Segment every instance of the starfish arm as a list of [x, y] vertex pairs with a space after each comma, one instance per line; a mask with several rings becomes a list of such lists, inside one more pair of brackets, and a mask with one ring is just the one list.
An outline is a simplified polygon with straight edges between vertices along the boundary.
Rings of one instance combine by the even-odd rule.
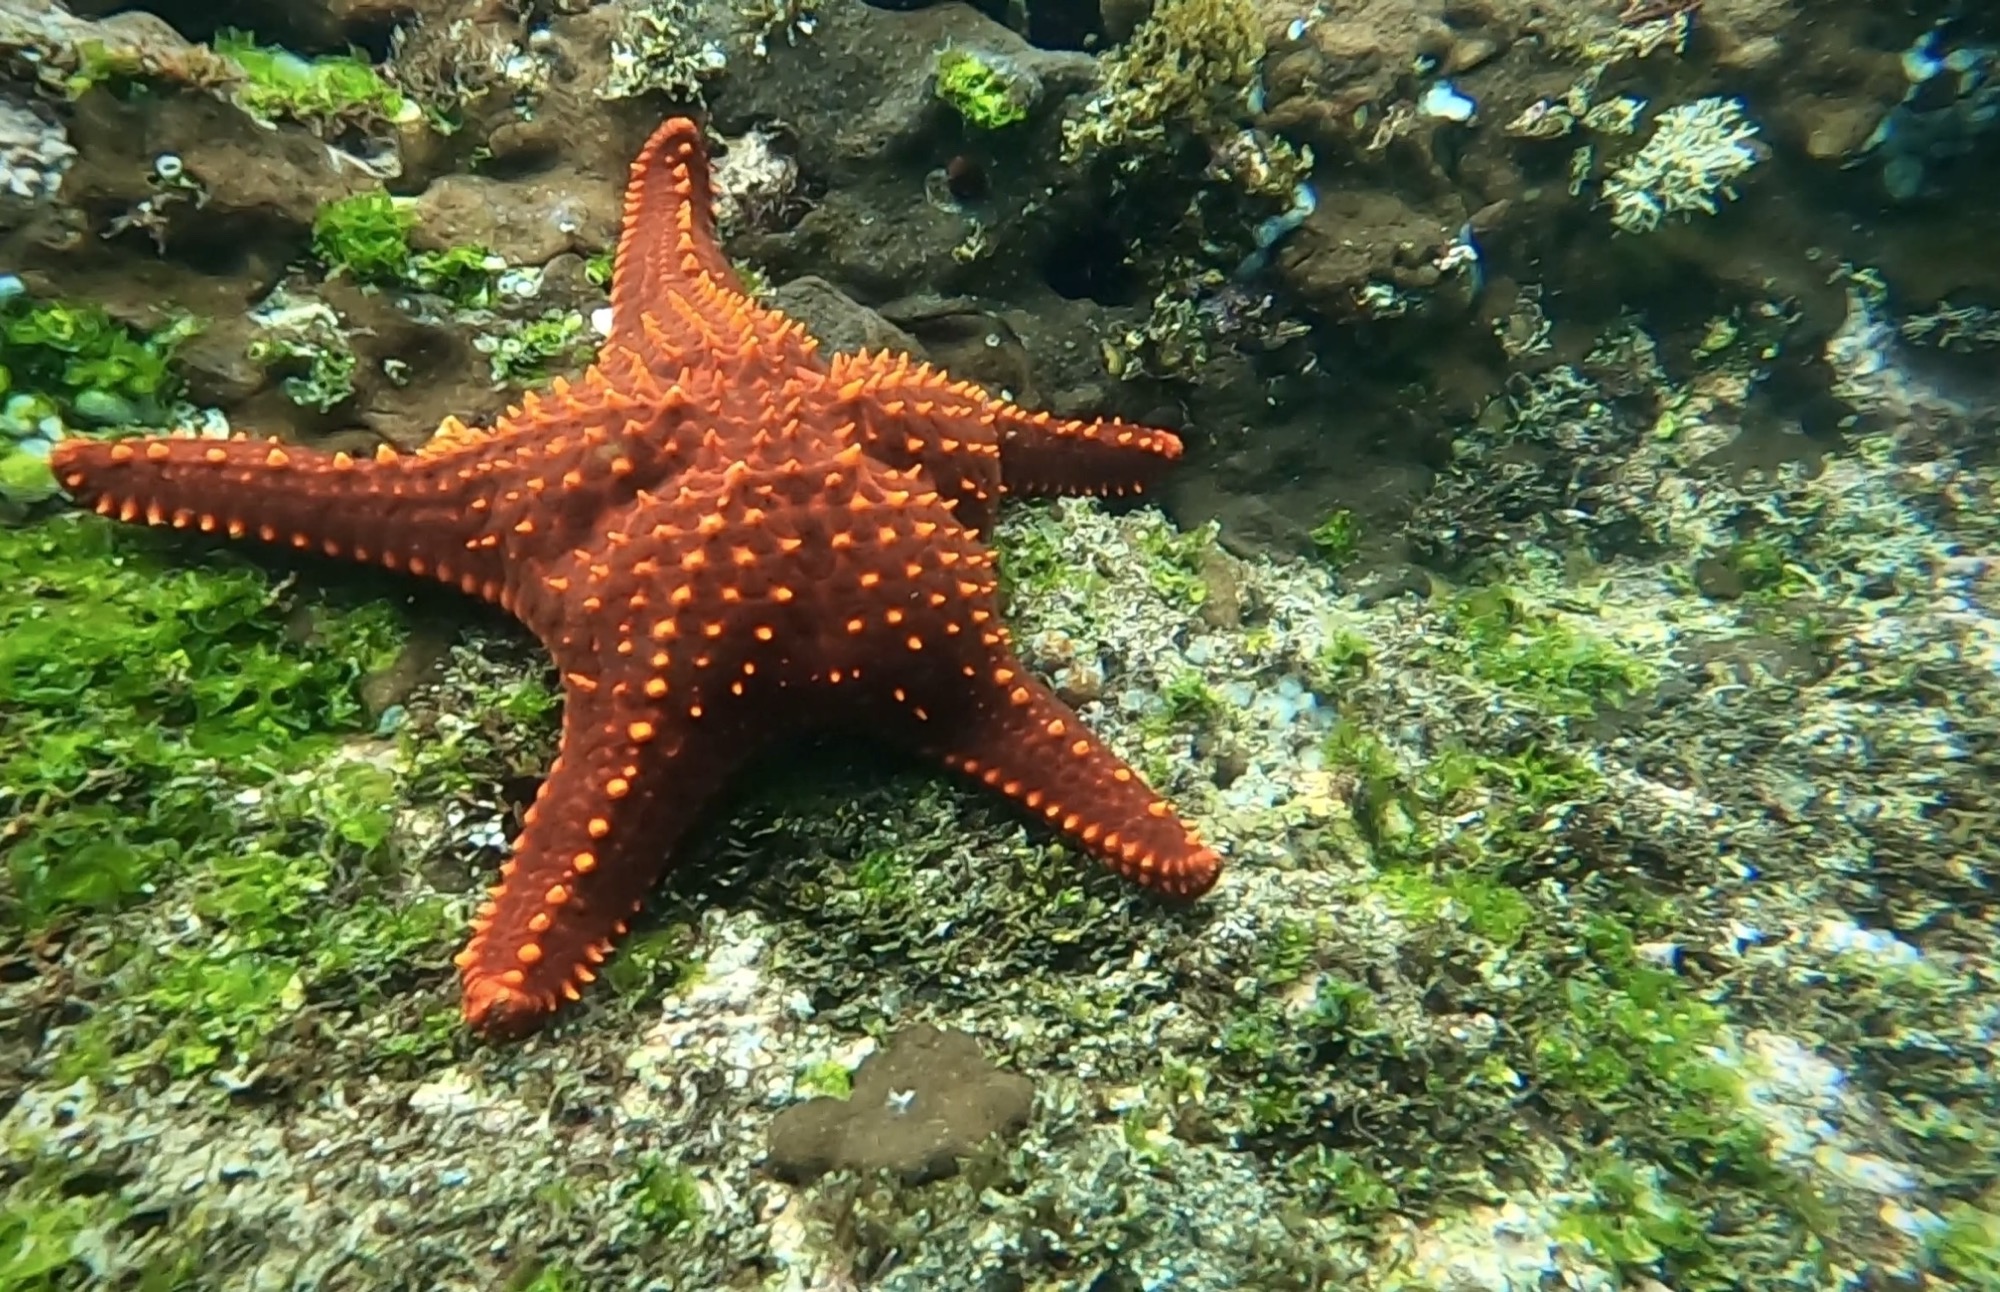
[[1103, 495], [1118, 496], [1140, 493], [1157, 481], [1182, 454], [1182, 441], [1173, 433], [1115, 419], [1069, 420], [996, 403], [992, 415], [1001, 431], [1002, 484], [1007, 493], [1031, 496]]
[[754, 305], [720, 243], [713, 217], [713, 184], [700, 126], [688, 118], [670, 118], [656, 130], [630, 168], [611, 289], [611, 322], [604, 353], [623, 350], [642, 357], [654, 371], [670, 377], [684, 367], [699, 366], [703, 352], [742, 353], [762, 345], [793, 364], [805, 362], [817, 345], [801, 326]]
[[568, 682], [561, 748], [514, 843], [513, 858], [501, 865], [501, 880], [476, 914], [471, 940], [454, 961], [461, 970], [464, 1017], [477, 1030], [502, 1038], [529, 1032], [568, 1002], [578, 999], [665, 869], [675, 841], [736, 764], [656, 706], [629, 698], [623, 685], [589, 682], [572, 674]]
[[854, 419], [866, 453], [901, 467], [917, 466], [927, 471], [943, 495], [966, 506], [959, 519], [990, 518], [993, 496], [1000, 491], [1030, 495], [1141, 493], [1182, 454], [1181, 439], [1169, 432], [1112, 419], [1079, 422], [1023, 409], [899, 353], [865, 354], [833, 358], [828, 382]]
[[454, 459], [396, 456], [362, 459], [266, 440], [175, 437], [104, 442], [76, 438], [58, 443], [50, 459], [56, 478], [74, 499], [109, 517], [261, 541], [431, 576], [492, 600], [505, 600], [503, 559], [496, 546], [481, 539], [492, 520], [475, 510], [468, 475]]
[[1190, 900], [1208, 891], [1219, 875], [1220, 859], [1141, 778], [1089, 731], [1073, 711], [1016, 661], [1004, 660], [993, 669], [978, 702], [954, 738], [935, 751], [947, 765], [1003, 793], [1044, 818], [1127, 879], [1168, 896]]
[[690, 118], [678, 117], [662, 122], [630, 165], [624, 201], [622, 232], [615, 260], [612, 298], [615, 326], [636, 324], [637, 314], [666, 300], [686, 281], [703, 280], [740, 295], [742, 284], [721, 247], [713, 219], [713, 186], [700, 126]]

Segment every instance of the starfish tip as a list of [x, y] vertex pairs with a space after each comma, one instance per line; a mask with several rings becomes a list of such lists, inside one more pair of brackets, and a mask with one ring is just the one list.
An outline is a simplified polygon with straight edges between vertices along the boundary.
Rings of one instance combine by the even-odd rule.
[[467, 1024], [480, 1033], [494, 1039], [514, 1039], [536, 1030], [548, 1013], [546, 1006], [530, 995], [491, 976], [469, 976], [465, 983], [463, 995], [463, 1016]]

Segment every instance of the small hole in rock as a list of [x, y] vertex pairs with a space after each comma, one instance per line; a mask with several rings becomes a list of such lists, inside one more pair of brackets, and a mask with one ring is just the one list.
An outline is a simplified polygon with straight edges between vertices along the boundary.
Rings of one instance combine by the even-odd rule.
[[1055, 243], [1043, 261], [1043, 275], [1049, 286], [1066, 299], [1087, 299], [1107, 307], [1135, 304], [1141, 295], [1139, 278], [1126, 260], [1124, 241], [1102, 225], [1085, 228]]

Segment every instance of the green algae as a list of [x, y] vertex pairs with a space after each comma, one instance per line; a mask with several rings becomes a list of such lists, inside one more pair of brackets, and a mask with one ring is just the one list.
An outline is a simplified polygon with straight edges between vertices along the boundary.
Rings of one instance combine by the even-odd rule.
[[[398, 612], [364, 595], [301, 595], [238, 556], [83, 516], [0, 530], [0, 565], [12, 595], [0, 604], [0, 798], [9, 821], [1, 917], [16, 936], [67, 942], [64, 994], [35, 1065], [55, 1082], [173, 1081], [222, 1071], [254, 1072], [281, 1036], [321, 1010], [329, 995], [365, 1002], [402, 987], [387, 967], [445, 955], [460, 919], [435, 898], [405, 899], [389, 861], [395, 778], [342, 752], [375, 725], [359, 694], [362, 679], [394, 658], [403, 634]], [[0, 1265], [12, 1287], [68, 1287], [73, 1245], [116, 1227], [135, 1205], [117, 1192], [73, 1193], [51, 1165], [5, 1174], [0, 1216]], [[176, 1286], [203, 1258], [192, 1245], [148, 1257], [143, 1280]], [[36, 1160], [39, 1141], [30, 1135], [9, 1145], [20, 1161]]]
[[361, 192], [323, 204], [316, 213], [311, 233], [314, 256], [330, 274], [345, 274], [364, 284], [405, 287], [440, 296], [463, 308], [482, 308], [491, 304], [498, 271], [505, 263], [483, 246], [465, 245], [436, 250], [416, 251], [409, 242], [417, 220], [407, 203], [382, 190]]
[[379, 126], [415, 121], [419, 110], [386, 80], [363, 54], [328, 55], [307, 59], [280, 47], [259, 45], [249, 33], [225, 28], [215, 36], [213, 50], [242, 69], [245, 80], [233, 90], [236, 103], [248, 114], [262, 120], [292, 119], [320, 130], [333, 130], [345, 125]]
[[312, 231], [313, 254], [331, 271], [346, 271], [362, 282], [398, 281], [406, 271], [411, 253], [407, 236], [416, 223], [414, 215], [385, 191], [362, 192], [323, 204], [315, 215]]
[[974, 50], [953, 47], [939, 55], [934, 76], [934, 93], [975, 130], [998, 130], [1025, 120], [1033, 97], [1003, 61]]
[[1322, 560], [1337, 568], [1350, 562], [1357, 553], [1361, 539], [1361, 524], [1351, 509], [1341, 508], [1330, 513], [1307, 535], [1315, 552]]
[[91, 518], [61, 518], [31, 528], [0, 530], [0, 566], [12, 594], [0, 608], [0, 765], [17, 825], [7, 867], [15, 926], [32, 931], [85, 911], [115, 909], [184, 865], [192, 842], [227, 836], [241, 817], [233, 798], [325, 757], [337, 732], [363, 730], [369, 721], [356, 691], [359, 678], [391, 657], [398, 636], [394, 612], [380, 605], [342, 609], [292, 603], [274, 592], [266, 572], [222, 555], [190, 565], [161, 540]]
[[15, 297], [0, 304], [0, 393], [40, 392], [57, 401], [65, 415], [73, 415], [77, 400], [93, 392], [118, 398], [139, 414], [158, 411], [162, 402], [176, 393], [170, 363], [174, 349], [194, 330], [192, 321], [161, 329], [150, 335], [136, 335], [114, 322], [98, 306]]
[[1468, 591], [1452, 602], [1447, 618], [1459, 641], [1453, 645], [1476, 676], [1530, 699], [1551, 713], [1582, 717], [1602, 706], [1623, 703], [1650, 685], [1649, 671], [1631, 653], [1545, 609], [1531, 604], [1505, 585], [1494, 584]]

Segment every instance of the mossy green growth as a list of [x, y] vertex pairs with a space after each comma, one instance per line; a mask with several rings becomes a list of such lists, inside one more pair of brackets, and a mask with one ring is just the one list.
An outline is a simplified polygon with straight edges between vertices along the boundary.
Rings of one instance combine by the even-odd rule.
[[0, 602], [0, 808], [15, 824], [1, 875], [8, 891], [0, 920], [26, 934], [80, 912], [116, 908], [191, 861], [202, 840], [242, 843], [243, 797], [325, 757], [336, 735], [369, 725], [357, 689], [361, 677], [390, 663], [401, 635], [395, 612], [380, 603], [347, 609], [295, 605], [273, 593], [268, 575], [233, 558], [163, 551], [158, 540], [88, 517], [64, 517], [30, 528], [0, 529], [0, 565], [11, 594]]
[[1207, 600], [1209, 589], [1205, 569], [1214, 551], [1220, 525], [1211, 522], [1199, 528], [1183, 531], [1169, 524], [1149, 527], [1140, 532], [1135, 545], [1147, 559], [1145, 570], [1147, 582], [1169, 602], [1189, 611], [1197, 609]]
[[1162, 712], [1169, 726], [1213, 722], [1221, 717], [1226, 707], [1220, 695], [1208, 684], [1200, 673], [1191, 669], [1184, 669], [1168, 679], [1161, 692]]
[[566, 1264], [556, 1263], [534, 1268], [532, 1276], [510, 1286], [516, 1292], [583, 1292], [587, 1285], [583, 1277]]
[[1361, 533], [1359, 520], [1351, 510], [1342, 508], [1330, 512], [1321, 523], [1309, 532], [1309, 539], [1321, 560], [1337, 568], [1350, 562], [1358, 551]]
[[1495, 879], [1470, 871], [1423, 869], [1399, 866], [1383, 870], [1374, 881], [1377, 888], [1406, 918], [1425, 921], [1443, 921], [1460, 925], [1476, 936], [1503, 948], [1516, 945], [1533, 923], [1534, 911], [1520, 892]]
[[1370, 643], [1358, 633], [1343, 629], [1334, 631], [1314, 655], [1307, 667], [1307, 684], [1316, 695], [1326, 699], [1336, 698], [1352, 684], [1367, 676], [1370, 670], [1373, 653]]
[[[60, 1172], [41, 1166], [10, 1172], [0, 1186], [0, 1287], [12, 1292], [61, 1292], [88, 1285], [77, 1253], [124, 1223], [136, 1208], [116, 1191], [78, 1191]], [[198, 1284], [199, 1254], [173, 1243], [152, 1251], [138, 1267], [124, 1271], [135, 1289], [185, 1288]], [[10, 1165], [22, 1159], [11, 1157], [11, 1150], [24, 1146], [10, 1144]]]
[[[0, 535], [0, 564], [26, 592], [0, 616], [0, 809], [21, 825], [6, 862], [9, 921], [28, 933], [88, 917], [114, 928], [80, 970], [96, 1008], [51, 1036], [46, 1051], [59, 1078], [116, 1078], [146, 1071], [180, 1079], [225, 1066], [253, 1066], [303, 1011], [374, 1008], [409, 997], [395, 966], [443, 966], [462, 931], [464, 912], [395, 865], [400, 786], [383, 747], [359, 740], [372, 724], [358, 694], [361, 679], [391, 664], [403, 639], [399, 615], [385, 603], [274, 595], [268, 575], [229, 556], [165, 550], [155, 537], [74, 515]], [[454, 1044], [455, 1012], [444, 993], [413, 1001], [373, 1056], [385, 1066], [432, 1057]], [[171, 890], [171, 920], [140, 898]]]
[[158, 417], [178, 388], [169, 365], [174, 349], [199, 328], [193, 318], [180, 320], [149, 335], [137, 333], [112, 320], [99, 306], [15, 297], [0, 304], [0, 372], [6, 373], [6, 389], [16, 393], [36, 393], [54, 400], [65, 419], [77, 415], [80, 399], [86, 415], [112, 408], [111, 400], [125, 409], [124, 417], [85, 416], [87, 420], [136, 422]]
[[548, 375], [552, 367], [575, 359], [591, 343], [587, 322], [580, 313], [552, 311], [541, 318], [523, 323], [506, 332], [477, 338], [474, 346], [489, 355], [492, 378], [497, 383], [540, 381]]
[[811, 1065], [798, 1077], [797, 1084], [800, 1090], [811, 1095], [845, 1099], [852, 1093], [852, 1070], [846, 1064], [833, 1060], [824, 1060]]
[[[392, 978], [404, 966], [443, 966], [463, 931], [463, 911], [437, 894], [411, 894], [393, 856], [392, 827], [399, 800], [397, 779], [383, 768], [359, 761], [333, 761], [238, 795], [239, 833], [202, 851], [199, 868], [175, 885], [193, 917], [191, 932], [164, 940], [124, 939], [91, 967], [106, 979], [116, 1005], [98, 1010], [64, 1036], [57, 1051], [56, 1069], [66, 1077], [119, 1075], [151, 1069], [182, 1078], [227, 1065], [254, 1064], [301, 1012], [402, 1005], [407, 987]], [[420, 1015], [389, 1031], [374, 1057], [386, 1064], [447, 1054], [457, 1038], [457, 1012], [440, 991]]]
[[250, 343], [245, 354], [254, 363], [264, 367], [283, 369], [279, 389], [296, 404], [325, 413], [354, 396], [353, 378], [360, 361], [341, 334], [331, 329], [318, 341], [301, 335], [268, 334]]
[[114, 321], [98, 306], [34, 300], [19, 291], [0, 299], [0, 504], [24, 504], [46, 499], [57, 491], [46, 461], [54, 443], [80, 424], [108, 425], [159, 424], [178, 387], [168, 363], [175, 347], [199, 326], [192, 318], [179, 319], [149, 336], [135, 332]]
[[212, 46], [216, 53], [234, 62], [244, 72], [245, 81], [235, 89], [235, 100], [248, 114], [267, 120], [289, 119], [321, 129], [406, 122], [420, 118], [419, 110], [381, 76], [365, 56], [358, 52], [308, 59], [276, 46], [259, 46], [248, 32], [226, 29], [218, 32]]
[[360, 193], [323, 204], [316, 216], [312, 232], [313, 254], [332, 272], [346, 272], [362, 282], [387, 283], [400, 281], [406, 273], [412, 254], [407, 238], [416, 220], [409, 210], [388, 193], [380, 190]]
[[346, 273], [361, 282], [381, 286], [400, 286], [440, 296], [462, 307], [483, 307], [490, 304], [497, 274], [506, 262], [482, 246], [466, 245], [438, 251], [413, 251], [408, 238], [416, 223], [407, 203], [377, 189], [324, 203], [316, 215], [312, 233], [313, 254], [330, 273]]
[[1646, 690], [1654, 680], [1642, 661], [1607, 640], [1582, 631], [1555, 613], [1533, 605], [1507, 588], [1494, 586], [1465, 593], [1448, 607], [1448, 620], [1458, 636], [1465, 665], [1473, 675], [1515, 694], [1551, 713], [1564, 716], [1585, 716], [1602, 707], [1621, 703]]
[[704, 1210], [698, 1182], [686, 1168], [674, 1165], [656, 1154], [648, 1154], [642, 1161], [629, 1193], [634, 1214], [650, 1228], [662, 1234], [693, 1226], [701, 1220]]
[[490, 305], [498, 273], [506, 267], [505, 260], [482, 246], [464, 245], [437, 251], [418, 251], [411, 256], [403, 279], [418, 290], [441, 296], [462, 306], [478, 308]]
[[1945, 1224], [1931, 1241], [1937, 1267], [1961, 1281], [1955, 1285], [1970, 1288], [2000, 1288], [2000, 1213], [1987, 1206], [1961, 1202], [1947, 1208], [1941, 1218]]
[[618, 955], [604, 965], [600, 972], [609, 989], [623, 997], [655, 1003], [662, 995], [679, 991], [699, 977], [702, 965], [687, 952], [694, 935], [686, 925], [670, 925], [638, 931], [620, 947]]
[[951, 48], [939, 55], [933, 85], [937, 97], [952, 107], [967, 124], [977, 129], [994, 130], [1021, 122], [1028, 116], [1029, 99], [1023, 88], [1023, 77], [1008, 74], [1005, 63], [996, 57], [961, 48]]
[[1060, 526], [1047, 513], [1035, 516], [1007, 541], [998, 545], [997, 574], [1003, 601], [1019, 595], [1040, 596], [1054, 592], [1079, 574], [1065, 554]]
[[1724, 548], [1709, 559], [1726, 574], [1742, 592], [1754, 596], [1761, 594], [1766, 600], [1781, 600], [1786, 597], [1804, 595], [1812, 590], [1812, 581], [1783, 543], [1768, 537], [1752, 537], [1738, 540]]

